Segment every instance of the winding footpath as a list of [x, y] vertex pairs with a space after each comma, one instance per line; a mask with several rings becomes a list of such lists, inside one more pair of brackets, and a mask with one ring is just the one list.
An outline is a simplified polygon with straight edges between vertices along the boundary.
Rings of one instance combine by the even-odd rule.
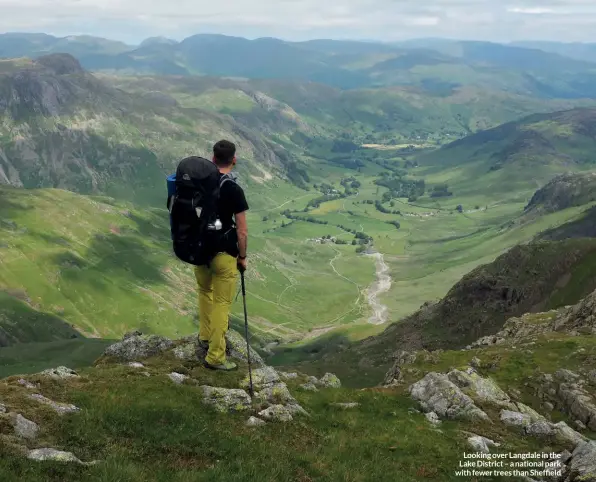
[[389, 274], [389, 267], [385, 262], [383, 254], [379, 253], [366, 255], [376, 258], [376, 270], [377, 280], [367, 291], [368, 302], [373, 310], [373, 315], [369, 318], [368, 323], [378, 325], [386, 323], [388, 319], [388, 307], [379, 300], [380, 295], [389, 291], [392, 283], [391, 277]]

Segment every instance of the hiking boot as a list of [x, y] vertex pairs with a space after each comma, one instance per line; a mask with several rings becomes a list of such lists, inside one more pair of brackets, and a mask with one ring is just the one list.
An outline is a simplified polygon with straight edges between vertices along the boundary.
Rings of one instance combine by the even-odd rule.
[[228, 371], [232, 371], [237, 369], [237, 365], [234, 363], [230, 361], [226, 360], [224, 363], [217, 365], [212, 365], [205, 361], [204, 366], [209, 369], [213, 370]]
[[208, 351], [209, 347], [209, 341], [203, 340], [199, 340], [198, 345], [200, 348], [206, 350], [204, 351]]

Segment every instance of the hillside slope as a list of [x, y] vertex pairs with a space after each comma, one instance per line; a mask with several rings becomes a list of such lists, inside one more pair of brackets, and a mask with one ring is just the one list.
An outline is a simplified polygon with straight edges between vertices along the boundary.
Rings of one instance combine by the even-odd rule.
[[[295, 166], [292, 154], [270, 140], [248, 123], [239, 123], [229, 116], [196, 107], [182, 107], [168, 95], [136, 96], [116, 89], [85, 72], [73, 57], [66, 55], [49, 55], [33, 61], [19, 60], [0, 62], [0, 105], [3, 109], [0, 118], [0, 182], [27, 187], [54, 187], [71, 189], [82, 193], [105, 192], [162, 204], [163, 199], [156, 197], [155, 189], [163, 185], [164, 176], [171, 172], [177, 161], [186, 155], [200, 153], [207, 156], [216, 139], [227, 137], [236, 142], [241, 153], [241, 170], [249, 182], [262, 177], [265, 171], [284, 177], [291, 171], [296, 182], [304, 182]], [[288, 136], [306, 129], [305, 123], [296, 118], [276, 118], [277, 133]], [[262, 106], [264, 117], [269, 110]]]

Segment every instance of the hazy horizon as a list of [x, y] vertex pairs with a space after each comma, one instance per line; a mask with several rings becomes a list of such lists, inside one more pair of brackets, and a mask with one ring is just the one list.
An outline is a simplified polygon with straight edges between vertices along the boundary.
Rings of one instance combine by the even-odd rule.
[[155, 4], [133, 0], [0, 0], [0, 32], [38, 33], [43, 32], [59, 37], [78, 35], [91, 35], [136, 44], [149, 37], [161, 36], [179, 40], [197, 33], [229, 35], [250, 38], [273, 37], [290, 41], [325, 39], [389, 42], [423, 38], [438, 38], [487, 41], [502, 43], [521, 41], [593, 42], [596, 23], [596, 1], [583, 0], [432, 0], [416, 6], [402, 0], [329, 0], [324, 3], [313, 0], [259, 0], [249, 3], [239, 0], [231, 0], [223, 4], [203, 1], [180, 0]]

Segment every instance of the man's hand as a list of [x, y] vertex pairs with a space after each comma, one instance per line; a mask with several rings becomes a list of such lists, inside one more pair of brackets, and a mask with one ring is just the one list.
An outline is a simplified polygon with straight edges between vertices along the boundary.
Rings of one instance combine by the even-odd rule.
[[246, 259], [237, 258], [237, 266], [240, 272], [245, 272], [247, 268], [247, 259], [245, 258]]

